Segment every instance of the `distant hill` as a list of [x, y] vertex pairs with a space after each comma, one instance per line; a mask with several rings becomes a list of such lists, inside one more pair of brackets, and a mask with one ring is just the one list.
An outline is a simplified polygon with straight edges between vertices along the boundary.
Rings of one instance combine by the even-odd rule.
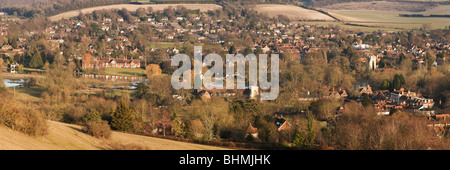
[[107, 5], [118, 4], [127, 4], [131, 2], [130, 0], [0, 0], [0, 10], [9, 14], [10, 15], [16, 15], [25, 17], [44, 16], [49, 16], [68, 11], [74, 10], [91, 7]]
[[64, 12], [56, 15], [50, 16], [49, 17], [50, 21], [55, 21], [59, 20], [63, 18], [69, 18], [73, 17], [78, 16], [80, 12], [85, 13], [83, 14], [90, 13], [96, 10], [111, 9], [120, 9], [125, 8], [130, 11], [135, 11], [139, 8], [143, 8], [145, 9], [149, 7], [152, 7], [154, 11], [160, 10], [164, 10], [164, 9], [169, 7], [170, 6], [174, 7], [179, 6], [177, 5], [183, 6], [187, 9], [197, 9], [201, 11], [215, 10], [218, 9], [222, 8], [221, 6], [214, 4], [146, 4], [142, 5], [132, 4], [118, 4], [114, 5], [109, 5], [93, 7], [70, 11]]
[[[371, 2], [375, 0], [303, 0], [303, 3], [315, 7], [321, 7], [330, 5], [343, 3], [358, 2]], [[420, 4], [431, 4], [435, 5], [440, 4], [450, 4], [450, 1], [448, 0], [387, 0], [385, 1], [394, 2], [404, 2]]]
[[10, 15], [16, 15], [25, 17], [46, 16], [50, 16], [69, 11], [87, 8], [101, 6], [119, 4], [189, 4], [212, 4], [216, 3], [216, 0], [0, 0], [0, 11], [6, 12]]
[[175, 141], [151, 137], [130, 134], [118, 132], [113, 132], [110, 139], [98, 139], [86, 134], [81, 131], [81, 126], [69, 124], [59, 122], [49, 121], [49, 134], [42, 137], [32, 137], [5, 127], [0, 125], [0, 150], [97, 150], [120, 149], [137, 149], [160, 150], [223, 150], [225, 148]]

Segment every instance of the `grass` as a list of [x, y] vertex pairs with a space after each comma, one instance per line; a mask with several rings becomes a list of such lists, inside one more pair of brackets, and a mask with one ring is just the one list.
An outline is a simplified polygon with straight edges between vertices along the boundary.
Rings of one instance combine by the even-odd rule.
[[172, 42], [155, 42], [157, 43], [150, 44], [150, 48], [154, 48], [165, 49], [174, 47], [179, 48], [177, 44]]
[[[42, 91], [41, 87], [37, 86], [34, 86], [29, 88], [23, 87], [16, 87], [15, 90], [15, 99], [18, 100], [24, 101], [28, 101], [36, 103], [40, 102], [40, 96], [42, 92]], [[13, 88], [9, 88], [8, 87], [9, 91], [13, 92], [14, 89]]]
[[[109, 98], [113, 98], [117, 96], [130, 95], [130, 96], [135, 92], [131, 90], [111, 90], [109, 91], [105, 91], [105, 97]], [[99, 90], [95, 91], [74, 91], [73, 94], [76, 95], [95, 95], [99, 94], [103, 92], [102, 90]]]
[[279, 15], [284, 15], [290, 19], [293, 20], [319, 20], [334, 21], [334, 19], [322, 13], [312, 10], [307, 9], [300, 7], [291, 5], [269, 4], [259, 4], [254, 7], [255, 10], [259, 13], [266, 15], [270, 17], [276, 17]]
[[431, 29], [443, 28], [450, 25], [450, 18], [435, 18], [413, 17], [400, 17], [399, 14], [402, 13], [406, 13], [408, 12], [396, 11], [386, 11], [364, 10], [328, 10], [337, 17], [341, 19], [345, 22], [355, 24], [366, 25], [376, 27], [380, 29], [398, 29], [396, 30], [406, 29], [423, 28], [425, 27]]
[[342, 22], [321, 21], [299, 21], [295, 23], [298, 23], [302, 25], [306, 24], [307, 25], [314, 25], [320, 27], [324, 27], [326, 28], [330, 26], [339, 26], [339, 27], [344, 29], [351, 30], [358, 32], [364, 31], [365, 32], [371, 32], [380, 30], [383, 31], [394, 31], [398, 30], [393, 28], [375, 27], [366, 27], [360, 26], [346, 25]]
[[196, 10], [197, 9], [203, 12], [210, 10], [214, 10], [222, 8], [222, 7], [216, 4], [157, 4], [145, 5], [125, 4], [118, 4], [114, 5], [110, 5], [93, 7], [70, 11], [62, 13], [52, 16], [50, 16], [48, 20], [55, 21], [65, 18], [69, 18], [78, 16], [80, 12], [85, 13], [83, 14], [91, 13], [96, 10], [101, 10], [106, 9], [104, 10], [120, 9], [125, 8], [131, 12], [135, 12], [138, 8], [142, 8], [147, 9], [148, 7], [152, 7], [155, 11], [163, 10], [168, 7], [171, 6], [175, 8], [178, 5], [186, 7], [188, 9]]
[[105, 68], [104, 74], [109, 75], [126, 76], [137, 76], [141, 77], [146, 76], [146, 71], [144, 69], [136, 68]]
[[[112, 147], [111, 144], [129, 146], [140, 146], [137, 148], [143, 148], [153, 150], [222, 150], [227, 148], [204, 145], [182, 142], [145, 136], [131, 134], [113, 131], [110, 139], [98, 139], [82, 132], [82, 128], [81, 126], [52, 121], [48, 121], [49, 127], [49, 134], [39, 138], [28, 136], [19, 132], [10, 130], [10, 129], [0, 125], [0, 150], [7, 150], [100, 150], [117, 149], [117, 147]], [[127, 148], [121, 147], [118, 149], [133, 149], [131, 148]]]
[[23, 69], [24, 71], [33, 72], [43, 72], [46, 70], [43, 69], [29, 68], [24, 67]]

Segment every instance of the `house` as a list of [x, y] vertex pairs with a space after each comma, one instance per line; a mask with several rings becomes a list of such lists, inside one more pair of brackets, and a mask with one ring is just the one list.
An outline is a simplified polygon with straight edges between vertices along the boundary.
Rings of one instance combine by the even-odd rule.
[[289, 128], [290, 128], [290, 124], [287, 119], [286, 119], [281, 116], [282, 117], [276, 117], [275, 120], [275, 125], [277, 126], [277, 130], [280, 131], [285, 130]]
[[170, 134], [172, 129], [172, 122], [170, 121], [156, 121], [155, 124], [155, 126], [152, 132], [154, 134], [161, 134], [165, 136], [166, 134]]
[[11, 50], [14, 48], [10, 45], [4, 45], [1, 47], [1, 51], [6, 51]]
[[140, 60], [138, 59], [127, 59], [126, 57], [122, 58], [108, 58], [100, 59], [94, 58], [91, 54], [87, 53], [83, 56], [82, 61], [82, 68], [85, 69], [89, 69], [108, 68], [140, 68]]
[[248, 129], [247, 127], [245, 138], [246, 137], [249, 135], [250, 135], [254, 138], [257, 138], [258, 136], [258, 129], [252, 126], [250, 122]]
[[324, 97], [327, 98], [331, 98], [338, 99], [345, 98], [349, 95], [346, 92], [346, 90], [339, 89], [339, 91], [335, 91], [335, 89], [333, 86], [332, 91], [331, 91]]
[[398, 90], [394, 89], [395, 90], [391, 92], [390, 95], [391, 102], [396, 103], [401, 103], [400, 97], [401, 98], [402, 96], [411, 97], [415, 97], [417, 96], [416, 92], [407, 91], [403, 88], [402, 88]]
[[358, 91], [361, 95], [365, 93], [370, 95], [374, 94], [373, 93], [372, 89], [369, 84], [366, 85], [368, 86], [359, 86], [358, 84], [359, 88], [358, 86]]
[[203, 90], [198, 93], [202, 100], [206, 100], [211, 98], [211, 96], [209, 92], [205, 90]]
[[10, 64], [10, 73], [14, 73], [13, 74], [17, 73], [16, 69], [17, 68], [15, 67], [20, 65], [16, 63], [14, 64]]

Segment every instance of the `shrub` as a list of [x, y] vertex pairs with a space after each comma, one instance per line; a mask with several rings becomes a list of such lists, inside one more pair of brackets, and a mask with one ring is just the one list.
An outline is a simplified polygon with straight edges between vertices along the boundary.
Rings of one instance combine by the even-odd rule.
[[84, 120], [86, 122], [101, 122], [101, 116], [99, 112], [95, 109], [92, 109], [91, 111], [84, 115], [83, 121]]
[[114, 143], [108, 143], [107, 145], [109, 146], [111, 150], [148, 150], [148, 148], [147, 147], [135, 144], [130, 144]]
[[48, 134], [48, 128], [47, 121], [44, 114], [33, 108], [37, 106], [30, 106], [14, 100], [9, 100], [5, 96], [0, 102], [0, 123], [10, 128], [24, 133], [31, 136], [42, 136]]
[[84, 131], [88, 134], [93, 136], [97, 138], [106, 138], [106, 139], [110, 138], [112, 132], [110, 127], [106, 121], [100, 121], [96, 122], [92, 121], [89, 121], [85, 123], [85, 126]]

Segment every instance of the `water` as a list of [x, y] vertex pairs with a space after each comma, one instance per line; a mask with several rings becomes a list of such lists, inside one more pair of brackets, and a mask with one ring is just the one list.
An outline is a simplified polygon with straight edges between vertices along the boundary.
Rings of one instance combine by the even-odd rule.
[[[129, 86], [123, 85], [115, 85], [107, 86], [109, 85], [104, 86], [104, 85], [97, 86], [90, 84], [89, 83], [88, 87], [95, 88], [102, 88], [119, 89], [123, 89], [136, 90], [137, 88], [137, 84], [140, 82], [138, 81], [134, 82], [131, 82]], [[25, 79], [5, 79], [3, 80], [5, 87], [9, 88], [18, 87], [23, 87], [24, 83], [25, 83]]]
[[23, 86], [23, 85], [25, 81], [24, 79], [4, 79], [4, 82], [3, 80], [5, 87], [11, 88], [14, 87], [19, 87]]

